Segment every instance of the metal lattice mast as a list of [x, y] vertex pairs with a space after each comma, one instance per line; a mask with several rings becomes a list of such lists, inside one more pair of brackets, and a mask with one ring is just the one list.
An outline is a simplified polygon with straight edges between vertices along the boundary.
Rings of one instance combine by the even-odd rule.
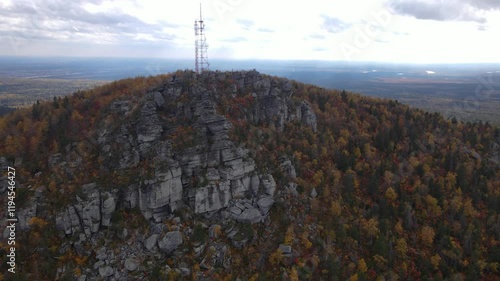
[[199, 20], [195, 20], [194, 28], [195, 30], [195, 72], [199, 74], [205, 70], [208, 70], [209, 66], [208, 57], [208, 45], [206, 41], [205, 32], [205, 25], [202, 16], [201, 2], [200, 4], [200, 16]]

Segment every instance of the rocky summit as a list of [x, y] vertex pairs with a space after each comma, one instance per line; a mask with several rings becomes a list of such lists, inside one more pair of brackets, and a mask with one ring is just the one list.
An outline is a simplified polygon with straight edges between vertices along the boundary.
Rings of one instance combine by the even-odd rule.
[[[234, 125], [217, 111], [218, 92], [216, 88], [207, 89], [200, 83], [194, 84], [187, 93], [184, 87], [188, 79], [201, 80], [213, 79], [217, 81], [226, 79], [226, 74], [235, 82], [232, 95], [238, 96], [238, 88], [252, 89], [251, 98], [255, 100], [246, 117], [250, 123], [272, 125], [282, 131], [286, 122], [297, 120], [316, 131], [316, 116], [306, 101], [295, 104], [291, 98], [293, 94], [290, 81], [279, 83], [254, 71], [245, 72], [223, 73], [209, 72], [198, 77], [193, 74], [189, 77], [175, 76], [169, 81], [146, 93], [133, 114], [132, 101], [124, 99], [111, 103], [111, 110], [119, 113], [121, 117], [120, 124], [99, 128], [97, 140], [99, 159], [105, 169], [121, 171], [134, 169], [141, 161], [148, 160], [152, 167], [151, 176], [138, 183], [101, 193], [99, 185], [92, 182], [81, 187], [86, 200], [77, 197], [77, 204], [69, 206], [56, 217], [56, 225], [67, 234], [82, 232], [89, 234], [99, 231], [99, 226], [109, 226], [111, 213], [116, 210], [116, 201], [128, 208], [138, 207], [144, 217], [158, 223], [180, 208], [187, 207], [195, 214], [217, 213], [237, 221], [256, 223], [263, 221], [272, 205], [276, 186], [273, 175], [258, 171], [254, 160], [247, 149], [229, 138], [229, 131]], [[50, 167], [78, 166], [78, 163], [68, 163], [68, 156], [59, 154], [51, 156]], [[294, 170], [288, 160], [289, 169]], [[182, 140], [172, 140], [172, 136]]]
[[[126, 79], [17, 111], [0, 119], [0, 165], [3, 172], [12, 167], [16, 169], [16, 204], [19, 280], [418, 280], [428, 278], [463, 280], [494, 280], [499, 268], [498, 262], [500, 130], [488, 124], [467, 124], [445, 119], [441, 115], [410, 108], [397, 102], [365, 97], [344, 91], [329, 90], [251, 71], [209, 71], [198, 74], [187, 70], [159, 76]], [[2, 237], [8, 240], [10, 233], [6, 228]]]

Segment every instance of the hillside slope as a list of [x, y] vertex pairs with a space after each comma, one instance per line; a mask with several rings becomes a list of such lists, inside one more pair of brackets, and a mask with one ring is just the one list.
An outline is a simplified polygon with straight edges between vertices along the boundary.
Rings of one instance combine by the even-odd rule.
[[[17, 264], [18, 280], [221, 280], [396, 280], [444, 279], [495, 280], [500, 269], [500, 129], [484, 124], [458, 123], [390, 101], [324, 89], [250, 71], [193, 73], [189, 70], [166, 75], [123, 80], [14, 112], [0, 120], [0, 163], [6, 177], [7, 166], [16, 168]], [[10, 247], [4, 240], [1, 257], [6, 257]], [[7, 205], [7, 196], [2, 196], [2, 204]], [[6, 273], [8, 265], [3, 261], [2, 267]], [[1, 213], [5, 225], [7, 214]]]

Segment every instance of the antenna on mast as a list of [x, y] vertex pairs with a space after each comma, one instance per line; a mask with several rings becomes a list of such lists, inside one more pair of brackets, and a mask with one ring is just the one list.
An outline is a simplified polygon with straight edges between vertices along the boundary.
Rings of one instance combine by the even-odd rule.
[[195, 30], [195, 72], [199, 74], [206, 70], [209, 68], [208, 57], [207, 53], [208, 45], [206, 41], [205, 32], [205, 25], [202, 16], [202, 8], [200, 2], [200, 16], [199, 20], [195, 20], [194, 28]]

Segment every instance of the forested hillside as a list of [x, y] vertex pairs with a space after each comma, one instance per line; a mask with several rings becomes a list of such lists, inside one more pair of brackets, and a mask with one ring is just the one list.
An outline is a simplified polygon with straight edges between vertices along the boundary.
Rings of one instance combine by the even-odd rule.
[[[500, 267], [500, 129], [487, 123], [463, 123], [444, 119], [441, 115], [410, 108], [395, 101], [372, 98], [343, 91], [329, 90], [255, 72], [206, 72], [199, 76], [190, 71], [179, 71], [167, 75], [126, 79], [18, 110], [0, 119], [0, 160], [4, 177], [8, 166], [16, 168], [16, 205], [22, 231], [17, 232], [18, 274], [3, 273], [3, 280], [73, 280], [78, 277], [124, 280], [354, 280], [498, 280]], [[0, 252], [5, 258], [10, 247], [4, 240]]]

